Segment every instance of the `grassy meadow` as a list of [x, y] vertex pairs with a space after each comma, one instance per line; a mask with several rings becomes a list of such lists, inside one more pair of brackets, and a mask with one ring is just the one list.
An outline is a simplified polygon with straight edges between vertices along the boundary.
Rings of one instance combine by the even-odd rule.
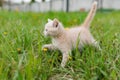
[[51, 39], [48, 37], [44, 37], [43, 32], [45, 23], [46, 23], [48, 18], [52, 19], [57, 18], [62, 22], [65, 27], [69, 27], [74, 25], [78, 25], [83, 22], [87, 14], [88, 13], [80, 12], [73, 12], [69, 13], [59, 12], [35, 13], [31, 12], [17, 12], [0, 11], [0, 80], [120, 80], [120, 11], [111, 11], [97, 12], [97, 13], [93, 21], [92, 20], [91, 29], [90, 27], [91, 32], [100, 44], [102, 51], [95, 51], [94, 48], [88, 47], [86, 46], [84, 50], [83, 51], [82, 55], [76, 50], [72, 51], [74, 56], [72, 56], [73, 60], [69, 60], [65, 68], [61, 68], [60, 65], [61, 59], [61, 55], [60, 51], [42, 51], [41, 49], [42, 45], [46, 44], [51, 42]]

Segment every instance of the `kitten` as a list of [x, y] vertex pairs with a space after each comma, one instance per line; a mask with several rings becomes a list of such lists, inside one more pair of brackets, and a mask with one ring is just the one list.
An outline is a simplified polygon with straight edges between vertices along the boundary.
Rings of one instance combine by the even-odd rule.
[[91, 9], [87, 17], [84, 22], [81, 26], [76, 26], [76, 27], [65, 30], [61, 22], [60, 22], [56, 19], [52, 20], [48, 19], [48, 23], [45, 25], [44, 34], [46, 36], [50, 36], [52, 38], [52, 42], [51, 44], [47, 44], [42, 47], [42, 49], [47, 48], [51, 50], [53, 50], [57, 49], [61, 51], [63, 56], [62, 59], [61, 65], [63, 68], [68, 60], [69, 56], [71, 53], [72, 49], [76, 48], [77, 44], [77, 43], [79, 40], [78, 47], [81, 51], [85, 44], [86, 45], [92, 45], [96, 47], [97, 48], [99, 48], [99, 45], [98, 44], [91, 34], [89, 30], [90, 24], [96, 12], [97, 7], [97, 3], [96, 0], [93, 4]]

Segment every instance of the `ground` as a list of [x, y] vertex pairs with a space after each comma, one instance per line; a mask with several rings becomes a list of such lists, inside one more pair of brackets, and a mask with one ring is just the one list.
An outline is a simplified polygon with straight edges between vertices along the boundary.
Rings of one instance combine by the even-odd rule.
[[61, 57], [61, 53], [58, 51], [47, 51], [49, 50], [42, 51], [41, 49], [42, 45], [46, 44], [51, 42], [51, 39], [48, 37], [44, 37], [43, 32], [45, 23], [46, 23], [48, 18], [52, 19], [57, 18], [62, 22], [65, 27], [70, 27], [74, 25], [78, 25], [83, 22], [87, 14], [88, 13], [80, 12], [73, 12], [69, 13], [59, 12], [35, 13], [31, 12], [21, 12], [17, 11], [13, 12], [4, 11], [0, 11], [0, 80], [120, 80], [120, 11], [98, 11], [92, 23], [90, 28], [91, 32], [100, 44], [102, 51], [97, 51], [93, 48], [86, 46], [84, 50], [83, 51], [82, 56], [81, 54], [77, 49], [73, 51], [73, 55], [72, 57], [73, 59], [68, 62], [65, 68], [61, 68], [60, 65]]

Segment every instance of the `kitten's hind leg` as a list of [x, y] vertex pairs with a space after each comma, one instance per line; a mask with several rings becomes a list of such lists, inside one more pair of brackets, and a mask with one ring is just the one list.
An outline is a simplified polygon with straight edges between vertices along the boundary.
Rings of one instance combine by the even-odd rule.
[[94, 40], [93, 43], [92, 43], [95, 48], [100, 51], [102, 50], [98, 42]]
[[50, 50], [55, 50], [57, 48], [52, 44], [47, 44], [42, 46], [42, 50], [46, 48]]
[[61, 67], [65, 67], [66, 64], [69, 58], [69, 53], [70, 55], [71, 51], [66, 51], [68, 52], [64, 52], [63, 55], [61, 65]]

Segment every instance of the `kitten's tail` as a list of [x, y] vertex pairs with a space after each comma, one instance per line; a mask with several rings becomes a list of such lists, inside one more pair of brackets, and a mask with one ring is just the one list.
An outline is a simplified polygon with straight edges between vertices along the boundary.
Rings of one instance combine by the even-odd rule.
[[97, 8], [97, 1], [94, 1], [94, 2], [90, 11], [83, 24], [83, 26], [89, 28], [91, 22], [96, 12]]

